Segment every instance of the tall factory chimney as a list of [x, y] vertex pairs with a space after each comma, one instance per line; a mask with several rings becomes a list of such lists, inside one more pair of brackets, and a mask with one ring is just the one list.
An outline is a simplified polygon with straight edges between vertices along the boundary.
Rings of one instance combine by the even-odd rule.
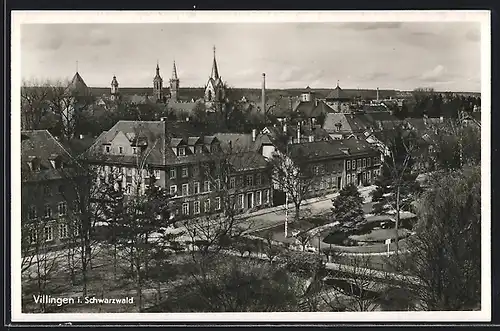
[[379, 89], [377, 86], [377, 101], [381, 100], [379, 98]]
[[265, 91], [266, 87], [265, 86], [265, 73], [262, 73], [262, 80], [261, 103], [261, 110], [264, 114], [266, 111], [266, 98]]

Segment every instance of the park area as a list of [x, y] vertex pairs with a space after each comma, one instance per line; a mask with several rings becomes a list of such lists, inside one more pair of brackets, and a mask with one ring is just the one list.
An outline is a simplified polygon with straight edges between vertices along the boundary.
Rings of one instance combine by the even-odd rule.
[[[330, 249], [338, 252], [355, 253], [382, 253], [387, 252], [386, 240], [390, 238], [391, 242], [389, 249], [390, 251], [394, 251], [396, 234], [390, 216], [367, 216], [366, 225], [361, 229], [348, 233], [341, 231], [335, 223], [325, 224], [319, 227], [317, 220], [310, 222], [306, 220], [302, 220], [298, 223], [289, 221], [287, 237], [285, 237], [285, 227], [283, 223], [269, 228], [252, 233], [253, 236], [264, 238], [269, 238], [277, 242], [313, 251]], [[398, 230], [399, 248], [403, 250], [407, 242], [407, 238], [411, 236], [413, 232], [407, 228], [403, 227]], [[408, 220], [413, 219], [416, 215], [409, 213], [402, 213], [401, 220]], [[325, 219], [325, 223], [329, 221]]]

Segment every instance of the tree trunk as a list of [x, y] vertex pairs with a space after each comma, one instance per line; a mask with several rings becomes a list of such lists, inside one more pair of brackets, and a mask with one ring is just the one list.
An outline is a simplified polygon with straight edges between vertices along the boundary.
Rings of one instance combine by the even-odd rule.
[[141, 312], [143, 303], [142, 302], [142, 281], [140, 273], [141, 269], [139, 262], [140, 263], [139, 259], [137, 257], [136, 274], [136, 289], [138, 300], [138, 306], [139, 312]]
[[116, 282], [117, 278], [117, 247], [116, 240], [113, 240], [113, 269], [114, 279]]
[[296, 203], [295, 206], [295, 215], [294, 220], [298, 223], [300, 220], [300, 203]]
[[399, 250], [399, 245], [398, 240], [399, 242], [399, 236], [398, 231], [399, 233], [400, 212], [400, 187], [398, 184], [397, 188], [396, 197], [396, 213], [395, 232], [396, 230], [395, 237], [395, 251], [396, 255], [398, 254]]
[[159, 280], [157, 283], [157, 304], [159, 305], [161, 302], [161, 284]]

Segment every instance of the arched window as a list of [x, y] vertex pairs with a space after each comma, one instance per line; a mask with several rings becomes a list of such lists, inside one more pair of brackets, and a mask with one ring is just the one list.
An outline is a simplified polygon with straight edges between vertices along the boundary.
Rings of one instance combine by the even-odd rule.
[[212, 92], [209, 90], [207, 95], [208, 101], [212, 101]]

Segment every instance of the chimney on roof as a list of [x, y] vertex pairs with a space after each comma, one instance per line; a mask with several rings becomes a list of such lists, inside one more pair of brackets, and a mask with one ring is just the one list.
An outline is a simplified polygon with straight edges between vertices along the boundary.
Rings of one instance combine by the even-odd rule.
[[265, 113], [266, 109], [266, 93], [265, 88], [266, 90], [265, 81], [265, 73], [262, 73], [262, 89], [261, 94], [262, 92], [261, 99], [261, 112]]
[[256, 140], [256, 134], [257, 130], [255, 129], [253, 129], [252, 132], [252, 141], [255, 142]]

